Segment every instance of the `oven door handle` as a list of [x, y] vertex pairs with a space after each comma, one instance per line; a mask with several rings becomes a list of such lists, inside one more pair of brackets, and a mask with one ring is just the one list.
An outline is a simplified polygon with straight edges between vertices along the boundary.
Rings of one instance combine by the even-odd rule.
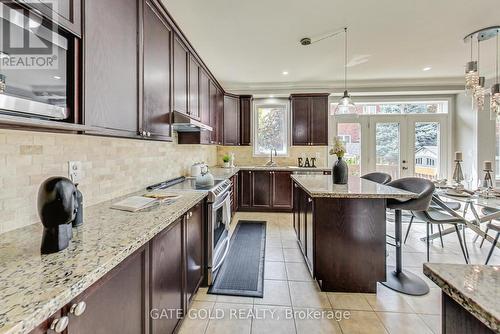
[[217, 264], [213, 267], [211, 268], [212, 272], [214, 272], [223, 264], [224, 260], [226, 257], [228, 253], [230, 242], [229, 244], [230, 238], [228, 237], [222, 242], [226, 243], [226, 244], [223, 256], [222, 256]]
[[214, 212], [224, 205], [224, 203], [230, 198], [230, 194], [229, 192], [225, 194], [222, 200], [218, 201], [218, 203], [214, 205], [213, 206], [212, 211], [214, 211]]

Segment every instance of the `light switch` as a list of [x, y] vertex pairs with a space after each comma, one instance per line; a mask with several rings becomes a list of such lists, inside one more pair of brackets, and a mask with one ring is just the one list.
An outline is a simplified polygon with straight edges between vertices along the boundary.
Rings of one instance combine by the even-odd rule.
[[75, 183], [79, 183], [83, 179], [83, 175], [82, 162], [80, 161], [68, 161], [68, 175], [69, 179], [73, 181]]

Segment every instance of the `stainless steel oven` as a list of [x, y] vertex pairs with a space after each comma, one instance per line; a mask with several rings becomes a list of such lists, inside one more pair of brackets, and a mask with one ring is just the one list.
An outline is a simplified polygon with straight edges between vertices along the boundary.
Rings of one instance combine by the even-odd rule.
[[230, 200], [231, 196], [231, 188], [229, 187], [216, 196], [213, 202], [209, 203], [208, 208], [208, 236], [207, 240], [208, 256], [208, 284], [211, 285], [216, 278], [218, 271], [220, 268], [228, 253], [230, 242], [229, 226], [231, 219], [231, 204]]

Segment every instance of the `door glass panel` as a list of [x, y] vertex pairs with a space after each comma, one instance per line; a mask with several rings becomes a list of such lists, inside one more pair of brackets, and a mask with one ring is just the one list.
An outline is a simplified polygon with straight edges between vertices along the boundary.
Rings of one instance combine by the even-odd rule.
[[344, 143], [346, 147], [346, 153], [344, 157], [345, 160], [349, 166], [349, 175], [359, 176], [361, 168], [361, 127], [360, 123], [337, 123], [337, 135]]
[[376, 145], [376, 171], [383, 172], [390, 174], [394, 180], [400, 177], [400, 124], [395, 122], [393, 123], [376, 123], [376, 131], [375, 135]]
[[414, 166], [415, 176], [430, 179], [439, 179], [440, 161], [439, 143], [440, 137], [440, 127], [438, 122], [415, 122], [415, 149]]

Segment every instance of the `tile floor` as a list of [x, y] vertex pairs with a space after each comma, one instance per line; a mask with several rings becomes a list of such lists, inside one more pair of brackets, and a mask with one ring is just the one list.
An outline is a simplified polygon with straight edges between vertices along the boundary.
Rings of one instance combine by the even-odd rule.
[[[404, 247], [403, 264], [405, 268], [421, 276], [428, 282], [431, 291], [427, 296], [416, 297], [399, 294], [379, 284], [376, 294], [334, 293], [321, 292], [309, 273], [297, 244], [291, 214], [249, 213], [238, 212], [234, 217], [233, 228], [238, 219], [267, 220], [264, 298], [256, 298], [208, 295], [206, 288], [200, 288], [195, 298], [188, 315], [180, 329], [180, 333], [230, 333], [245, 334], [284, 333], [311, 334], [315, 333], [370, 334], [382, 333], [397, 334], [440, 334], [441, 290], [422, 274], [422, 264], [425, 260], [425, 244], [418, 239], [426, 234], [424, 224], [414, 224], [406, 245]], [[456, 235], [452, 234], [444, 237], [444, 249], [437, 240], [431, 246], [431, 262], [464, 263]], [[473, 233], [469, 231], [467, 238], [472, 263], [483, 263], [490, 246], [488, 242], [480, 249], [478, 243], [472, 244]], [[388, 263], [394, 263], [394, 249], [388, 246]], [[491, 264], [500, 264], [500, 250], [491, 258]], [[388, 222], [388, 233], [393, 233], [394, 225]]]

